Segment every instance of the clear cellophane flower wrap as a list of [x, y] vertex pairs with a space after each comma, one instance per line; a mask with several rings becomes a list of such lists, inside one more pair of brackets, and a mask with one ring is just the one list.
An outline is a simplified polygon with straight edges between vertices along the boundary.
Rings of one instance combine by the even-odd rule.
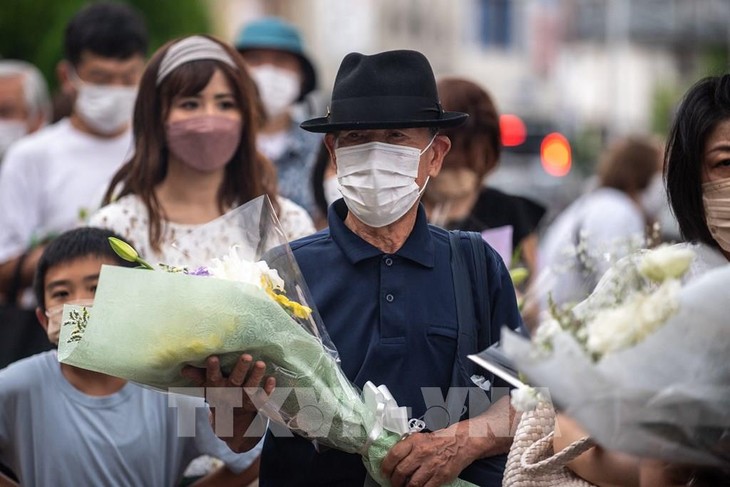
[[654, 272], [670, 272], [677, 259], [653, 260], [654, 268], [642, 267], [643, 259], [652, 251], [642, 251], [620, 260], [604, 275], [591, 295], [573, 309], [573, 316], [583, 325], [579, 328], [561, 327], [553, 319], [542, 324], [532, 342], [503, 329], [502, 342], [504, 351], [531, 384], [549, 392], [549, 398], [559, 409], [579, 422], [596, 442], [607, 449], [675, 463], [714, 466], [727, 465], [730, 460], [730, 362], [727, 357], [730, 349], [729, 302], [730, 269], [728, 265], [709, 270], [717, 261], [708, 249], [691, 246], [675, 246], [670, 252], [691, 250], [696, 254], [695, 261], [685, 273], [682, 285], [667, 278], [661, 285], [654, 284], [648, 293], [638, 295], [638, 289], [647, 290], [641, 281]]
[[[185, 365], [204, 367], [207, 356], [218, 355], [224, 372], [229, 371], [243, 352], [267, 363], [267, 374], [275, 377], [278, 390], [292, 390], [283, 401], [261, 401], [260, 395], [251, 395], [261, 413], [270, 420], [322, 445], [361, 455], [370, 475], [382, 485], [389, 485], [379, 472], [380, 463], [392, 446], [411, 430], [404, 408], [399, 408], [386, 389], [367, 384], [364, 395], [349, 382], [340, 368], [338, 355], [325, 330], [268, 197], [262, 196], [228, 213], [173, 244], [179, 258], [154, 270], [102, 266], [93, 308], [66, 306], [59, 345], [59, 360], [64, 363], [127, 379], [162, 391], [195, 386], [179, 373]], [[210, 246], [201, 244], [207, 237], [220, 239], [223, 255], [211, 255]], [[453, 485], [471, 485], [457, 480]]]

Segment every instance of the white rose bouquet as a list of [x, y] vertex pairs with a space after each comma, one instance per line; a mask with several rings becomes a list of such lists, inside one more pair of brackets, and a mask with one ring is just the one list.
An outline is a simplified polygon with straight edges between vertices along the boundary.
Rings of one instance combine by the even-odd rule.
[[514, 393], [514, 404], [526, 411], [534, 407], [542, 400], [551, 401], [581, 424], [595, 442], [608, 449], [679, 463], [702, 465], [726, 465], [730, 460], [730, 367], [727, 356], [730, 345], [730, 303], [727, 292], [730, 287], [730, 266], [724, 266], [691, 280], [686, 280], [696, 253], [688, 246], [663, 246], [656, 249], [641, 251], [619, 260], [601, 279], [592, 295], [571, 309], [563, 309], [551, 304], [550, 312], [531, 342], [505, 329], [502, 338], [503, 351], [532, 385], [540, 387], [539, 391], [525, 386]]

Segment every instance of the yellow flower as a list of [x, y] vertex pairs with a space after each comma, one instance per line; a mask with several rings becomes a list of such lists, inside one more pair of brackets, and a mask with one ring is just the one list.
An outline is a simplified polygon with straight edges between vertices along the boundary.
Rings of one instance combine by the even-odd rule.
[[264, 276], [261, 279], [263, 290], [276, 302], [296, 318], [305, 319], [311, 315], [312, 309], [294, 301], [288, 299], [285, 295], [276, 293], [271, 281]]
[[224, 344], [222, 336], [210, 336], [205, 338], [195, 338], [185, 342], [171, 341], [166, 342], [155, 352], [153, 364], [158, 367], [165, 368], [176, 365], [186, 361], [187, 363], [204, 361], [210, 355], [217, 354]]

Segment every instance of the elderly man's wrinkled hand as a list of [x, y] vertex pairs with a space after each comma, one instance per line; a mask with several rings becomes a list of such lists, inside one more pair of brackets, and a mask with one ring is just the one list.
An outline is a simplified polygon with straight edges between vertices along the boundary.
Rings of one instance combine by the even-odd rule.
[[411, 487], [436, 487], [453, 481], [465, 467], [473, 461], [466, 452], [464, 439], [444, 431], [434, 433], [416, 433], [397, 443], [390, 451], [381, 465], [381, 471], [391, 482], [394, 487], [406, 486]]

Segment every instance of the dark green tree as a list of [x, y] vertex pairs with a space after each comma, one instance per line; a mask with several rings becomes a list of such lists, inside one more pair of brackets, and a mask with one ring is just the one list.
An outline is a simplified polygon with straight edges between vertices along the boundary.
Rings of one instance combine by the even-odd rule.
[[[63, 36], [66, 24], [79, 9], [93, 1], [87, 0], [1, 0], [0, 5], [0, 57], [20, 59], [36, 64], [45, 76], [52, 90], [58, 85], [54, 68], [63, 55]], [[203, 0], [117, 0], [135, 6], [145, 17], [150, 35], [150, 53], [170, 39], [184, 35], [196, 33], [211, 33], [211, 25], [207, 5]]]

